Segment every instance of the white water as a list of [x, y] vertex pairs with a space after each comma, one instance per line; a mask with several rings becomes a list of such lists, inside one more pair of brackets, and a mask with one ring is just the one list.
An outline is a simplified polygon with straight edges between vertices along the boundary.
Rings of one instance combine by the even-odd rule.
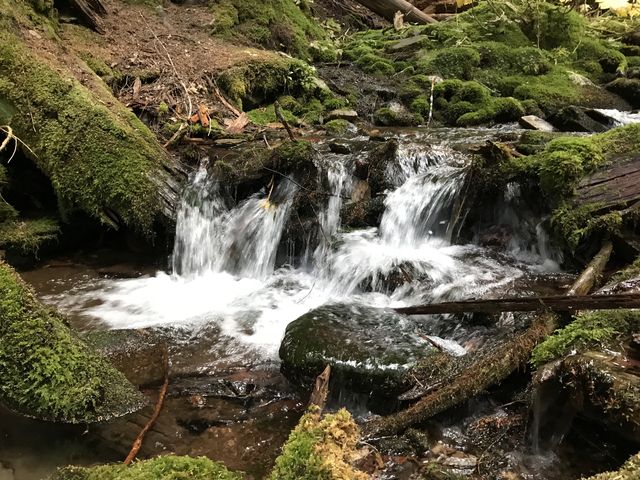
[[[198, 171], [185, 195], [179, 212], [172, 273], [158, 272], [155, 276], [129, 280], [102, 280], [65, 296], [60, 306], [102, 321], [112, 328], [137, 328], [163, 325], [200, 326], [213, 322], [221, 326], [223, 333], [263, 349], [266, 356], [275, 356], [287, 324], [308, 311], [327, 302], [357, 302], [375, 306], [404, 306], [428, 301], [479, 296], [485, 291], [514, 280], [528, 268], [540, 268], [545, 259], [534, 255], [526, 260], [529, 265], [507, 262], [474, 245], [452, 246], [445, 237], [452, 206], [463, 183], [467, 158], [443, 145], [428, 147], [408, 143], [401, 146], [397, 159], [389, 159], [388, 175], [397, 188], [388, 194], [379, 230], [375, 228], [346, 232], [340, 231], [340, 209], [353, 184], [345, 157], [327, 156], [320, 163], [331, 191], [324, 211], [319, 212], [318, 244], [307, 268], [286, 266], [275, 268], [276, 256], [296, 189], [292, 182], [282, 179], [270, 196], [281, 200], [277, 203], [266, 200], [268, 192], [259, 193], [236, 206], [226, 206], [215, 180], [207, 177], [205, 165]], [[387, 280], [395, 275], [405, 279], [398, 288]], [[461, 346], [444, 342], [456, 354], [465, 353]]]

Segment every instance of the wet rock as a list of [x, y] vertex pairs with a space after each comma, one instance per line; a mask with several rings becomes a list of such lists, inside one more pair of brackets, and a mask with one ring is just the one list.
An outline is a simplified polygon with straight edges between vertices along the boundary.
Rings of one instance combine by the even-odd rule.
[[350, 146], [346, 144], [335, 142], [330, 142], [329, 144], [329, 148], [332, 153], [334, 153], [342, 155], [347, 155], [352, 153], [351, 150]]
[[371, 199], [371, 190], [369, 185], [366, 180], [357, 180], [353, 187], [352, 194], [351, 198], [352, 202], [362, 202], [367, 201]]
[[632, 78], [619, 78], [606, 85], [607, 90], [618, 95], [628, 102], [634, 108], [640, 108], [640, 79]]
[[347, 109], [337, 109], [328, 113], [325, 118], [326, 122], [334, 120], [345, 120], [351, 122], [353, 122], [358, 119], [358, 114], [355, 110]]
[[572, 132], [586, 132], [593, 133], [608, 131], [608, 127], [593, 119], [586, 113], [586, 109], [574, 106], [570, 106], [562, 109], [550, 118], [550, 122], [561, 131]]
[[422, 120], [412, 113], [403, 105], [397, 102], [390, 102], [387, 106], [381, 108], [374, 113], [374, 124], [382, 126], [418, 126]]
[[480, 234], [479, 241], [481, 245], [489, 247], [506, 248], [511, 240], [513, 233], [510, 227], [503, 225], [496, 225], [498, 226], [493, 226]]
[[376, 145], [368, 154], [366, 158], [369, 167], [367, 179], [371, 188], [372, 197], [382, 193], [386, 190], [394, 188], [394, 186], [387, 176], [387, 166], [397, 155], [399, 144], [397, 140], [391, 139], [382, 144]]
[[520, 118], [519, 123], [523, 128], [528, 129], [549, 132], [555, 131], [555, 128], [550, 123], [543, 119], [534, 115], [528, 115]]
[[403, 374], [421, 359], [438, 351], [414, 333], [415, 325], [413, 321], [390, 310], [355, 305], [335, 304], [320, 307], [300, 317], [288, 326], [279, 351], [282, 362], [282, 370], [286, 377], [300, 385], [309, 386], [328, 363], [333, 368], [332, 381], [348, 391], [367, 393], [374, 395], [395, 396], [407, 386]]
[[384, 211], [384, 198], [380, 196], [365, 201], [359, 202], [351, 202], [347, 203], [342, 207], [341, 216], [343, 226], [349, 228], [363, 228], [376, 226], [380, 223], [380, 219]]

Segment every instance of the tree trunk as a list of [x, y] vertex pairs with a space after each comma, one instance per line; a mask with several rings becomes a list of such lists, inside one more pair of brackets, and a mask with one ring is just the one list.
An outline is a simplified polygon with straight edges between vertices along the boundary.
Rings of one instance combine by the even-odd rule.
[[406, 21], [409, 22], [424, 24], [433, 23], [437, 22], [434, 18], [418, 9], [410, 3], [404, 0], [356, 0], [361, 4], [389, 21], [394, 23], [395, 14], [399, 11], [403, 13]]

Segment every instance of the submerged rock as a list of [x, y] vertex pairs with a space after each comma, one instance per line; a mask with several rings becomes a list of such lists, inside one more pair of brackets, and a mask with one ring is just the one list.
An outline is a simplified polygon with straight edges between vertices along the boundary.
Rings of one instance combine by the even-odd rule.
[[414, 333], [415, 326], [412, 321], [390, 310], [357, 305], [335, 304], [320, 307], [300, 317], [288, 326], [280, 348], [283, 374], [298, 384], [309, 385], [327, 365], [332, 365], [334, 381], [338, 379], [347, 390], [363, 393], [371, 392], [383, 395], [395, 395], [407, 387], [403, 375], [421, 359], [438, 350]]

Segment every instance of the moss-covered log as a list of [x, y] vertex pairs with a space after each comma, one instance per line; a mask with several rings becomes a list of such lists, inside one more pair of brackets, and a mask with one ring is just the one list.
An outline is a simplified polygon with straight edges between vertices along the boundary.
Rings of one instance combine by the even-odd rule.
[[30, 289], [10, 266], [0, 260], [0, 402], [15, 411], [25, 415], [41, 419], [71, 423], [86, 423], [99, 421], [133, 412], [144, 406], [143, 397], [124, 377], [103, 358], [91, 351], [69, 328], [62, 317], [41, 304]]
[[240, 480], [244, 477], [238, 473], [229, 471], [224, 465], [210, 460], [204, 457], [197, 457], [163, 456], [154, 459], [137, 462], [130, 466], [122, 464], [103, 465], [88, 468], [72, 466], [60, 469], [52, 478], [52, 480], [173, 480], [178, 479], [201, 480]]
[[[167, 170], [173, 169], [173, 162], [147, 127], [130, 111], [117, 101], [101, 81], [87, 72], [82, 85], [75, 76], [83, 67], [70, 56], [61, 53], [60, 60], [30, 45], [34, 42], [24, 41], [16, 23], [32, 29], [32, 22], [38, 22], [46, 28], [54, 28], [52, 21], [30, 10], [28, 2], [0, 0], [0, 27], [4, 30], [0, 35], [0, 124], [11, 125], [15, 134], [31, 148], [23, 150], [50, 179], [58, 199], [59, 207], [63, 217], [71, 211], [79, 209], [112, 225], [125, 225], [142, 233], [150, 233], [154, 221], [172, 216], [177, 196], [175, 184]], [[58, 48], [56, 37], [41, 41], [54, 50]]]
[[343, 409], [334, 414], [321, 415], [319, 407], [311, 406], [309, 412], [303, 416], [283, 447], [282, 454], [278, 458], [274, 469], [268, 478], [272, 480], [315, 480], [319, 479], [334, 480], [367, 480], [369, 476], [353, 467], [351, 463], [355, 460], [356, 446], [359, 439], [359, 430], [348, 411]]

